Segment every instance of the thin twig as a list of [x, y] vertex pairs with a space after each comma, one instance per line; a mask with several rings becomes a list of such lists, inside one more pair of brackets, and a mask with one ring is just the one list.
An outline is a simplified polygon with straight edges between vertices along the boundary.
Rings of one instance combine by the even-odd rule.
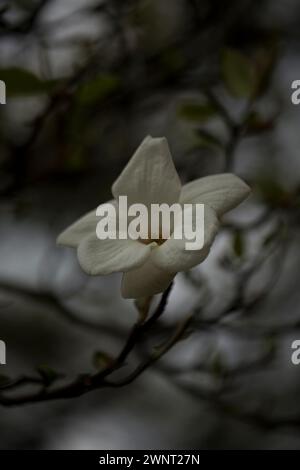
[[[111, 386], [115, 386], [106, 381], [106, 378], [121, 367], [140, 340], [164, 312], [167, 302], [168, 297], [171, 291], [171, 285], [162, 296], [161, 300], [153, 314], [148, 320], [143, 320], [142, 316], [133, 327], [125, 344], [116, 358], [101, 371], [93, 375], [89, 374], [81, 375], [71, 382], [65, 385], [52, 389], [48, 387], [44, 387], [37, 392], [33, 392], [16, 396], [8, 396], [5, 394], [0, 395], [0, 403], [4, 406], [11, 406], [24, 404], [42, 402], [57, 399], [73, 398], [94, 390]], [[155, 356], [151, 355], [134, 372], [129, 374], [124, 380], [124, 385], [130, 383], [155, 362], [172, 347], [181, 336], [184, 330], [189, 325], [187, 321], [180, 325], [176, 331]], [[6, 391], [30, 384], [36, 384], [41, 385], [41, 381], [34, 378], [21, 377], [6, 387]]]

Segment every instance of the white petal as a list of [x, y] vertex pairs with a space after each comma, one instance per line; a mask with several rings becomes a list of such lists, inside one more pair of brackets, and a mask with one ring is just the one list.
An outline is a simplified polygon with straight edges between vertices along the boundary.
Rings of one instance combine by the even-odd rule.
[[[86, 214], [71, 225], [60, 234], [57, 239], [57, 244], [76, 248], [82, 240], [86, 237], [96, 232], [96, 228], [98, 223], [100, 219], [96, 215], [96, 208], [94, 210]], [[112, 200], [107, 202], [116, 206], [116, 203]], [[102, 204], [104, 205], [108, 203]]]
[[203, 203], [207, 204], [215, 210], [219, 216], [239, 205], [243, 200], [247, 198], [251, 190], [245, 182], [234, 174], [227, 173], [223, 174], [213, 175], [197, 179], [183, 186], [180, 198], [180, 203]]
[[152, 203], [166, 203], [171, 204], [178, 201], [181, 189], [181, 184], [172, 159], [166, 138], [154, 138], [147, 136], [140, 145], [129, 162], [113, 185], [112, 192], [115, 198], [121, 195], [127, 195], [128, 199], [128, 204], [138, 203], [142, 203], [148, 206]]
[[[171, 283], [175, 275], [161, 269], [153, 264], [150, 257], [142, 266], [138, 268], [125, 273], [124, 273], [122, 281], [121, 293], [124, 298], [138, 298], [151, 296], [163, 292]], [[152, 252], [156, 251], [156, 247]]]
[[173, 235], [170, 239], [163, 243], [160, 247], [153, 251], [153, 255], [152, 258], [155, 265], [160, 268], [168, 271], [172, 273], [181, 271], [185, 271], [195, 266], [203, 261], [208, 255], [212, 244], [216, 235], [219, 226], [219, 222], [215, 211], [205, 204], [204, 211], [204, 244], [202, 248], [198, 250], [186, 250], [186, 242], [189, 241], [184, 238], [179, 240], [175, 239]]
[[146, 245], [136, 241], [130, 240], [114, 240], [108, 239], [100, 241], [94, 233], [83, 240], [80, 244], [77, 251], [79, 263], [84, 271], [90, 275], [105, 275], [115, 272], [124, 271], [124, 272], [142, 265], [149, 256], [153, 247], [153, 244]]

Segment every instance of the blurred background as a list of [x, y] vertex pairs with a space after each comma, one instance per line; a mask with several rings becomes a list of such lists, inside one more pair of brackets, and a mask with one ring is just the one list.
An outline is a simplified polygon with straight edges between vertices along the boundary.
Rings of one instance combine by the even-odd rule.
[[145, 135], [167, 137], [182, 182], [210, 174], [232, 171], [248, 181], [254, 192], [247, 202], [224, 218], [222, 229], [208, 258], [201, 266], [177, 276], [166, 310], [148, 341], [138, 347], [126, 368], [141, 360], [181, 318], [194, 311], [195, 319], [189, 336], [128, 387], [93, 392], [80, 398], [16, 407], [0, 406], [1, 449], [193, 449], [241, 448], [278, 449], [300, 448], [300, 367], [291, 363], [291, 343], [300, 338], [299, 246], [300, 166], [299, 108], [291, 103], [291, 81], [300, 79], [299, 50], [300, 3], [295, 0], [280, 2], [269, 0], [101, 0], [0, 0], [0, 78], [7, 84], [7, 104], [0, 106], [0, 338], [7, 344], [7, 366], [0, 365], [0, 385], [30, 374], [49, 381], [63, 374], [67, 379], [99, 368], [99, 351], [115, 356], [137, 316], [133, 302], [120, 298], [120, 275], [90, 278], [80, 270], [74, 250], [55, 246], [56, 235], [79, 217], [110, 198], [111, 185]]

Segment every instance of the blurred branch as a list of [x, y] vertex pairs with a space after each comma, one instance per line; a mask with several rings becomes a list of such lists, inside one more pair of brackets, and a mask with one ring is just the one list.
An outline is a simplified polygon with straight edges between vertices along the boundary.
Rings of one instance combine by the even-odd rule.
[[159, 360], [163, 356], [176, 344], [182, 339], [188, 327], [191, 323], [195, 315], [191, 315], [181, 322], [180, 322], [173, 335], [166, 341], [164, 345], [159, 348], [154, 352], [143, 362], [129, 375], [124, 379], [118, 382], [109, 382], [109, 385], [115, 387], [121, 387], [129, 384], [133, 382], [137, 378], [149, 367]]
[[201, 400], [209, 404], [214, 412], [218, 412], [223, 414], [229, 418], [239, 421], [244, 424], [249, 424], [257, 428], [270, 431], [285, 428], [300, 428], [300, 414], [299, 412], [288, 415], [277, 415], [269, 416], [265, 415], [264, 410], [248, 411], [228, 402], [217, 393], [210, 392], [208, 393], [202, 390], [196, 389], [192, 386], [176, 382], [171, 377], [172, 383], [187, 393], [197, 401]]
[[34, 8], [21, 20], [15, 24], [11, 24], [7, 22], [2, 18], [0, 29], [0, 37], [12, 35], [25, 35], [33, 31], [41, 15], [46, 7], [50, 4], [52, 0], [40, 0]]
[[59, 315], [63, 319], [74, 325], [90, 332], [107, 333], [116, 336], [123, 337], [125, 333], [123, 330], [119, 330], [115, 327], [111, 328], [107, 325], [102, 325], [96, 322], [90, 321], [74, 313], [71, 308], [67, 307], [57, 296], [50, 292], [42, 292], [23, 285], [14, 284], [0, 280], [0, 291], [11, 296], [21, 297], [25, 301], [33, 302], [34, 305], [39, 304], [50, 311]]
[[[215, 57], [226, 44], [232, 40], [233, 30], [232, 26], [239, 16], [244, 16], [242, 8], [251, 1], [235, 1], [233, 7], [224, 6], [219, 1], [216, 14], [212, 7], [205, 16], [198, 1], [188, 0], [189, 15], [195, 19], [177, 36], [156, 49], [142, 50], [139, 37], [130, 36], [124, 23], [125, 2], [100, 2], [92, 7], [92, 14], [101, 14], [105, 20], [108, 33], [93, 40], [93, 45], [80, 64], [75, 64], [67, 78], [58, 80], [57, 89], [51, 91], [41, 112], [32, 120], [27, 138], [20, 144], [15, 142], [14, 137], [7, 147], [7, 152], [10, 156], [15, 180], [7, 191], [6, 195], [25, 187], [29, 180], [28, 162], [34, 147], [51, 119], [57, 117], [56, 125], [66, 133], [60, 122], [61, 115], [72, 114], [79, 87], [104, 71], [117, 77], [121, 84], [113, 93], [101, 98], [85, 108], [85, 120], [89, 122], [96, 121], [100, 107], [104, 116], [113, 110], [118, 116], [122, 113], [128, 119], [128, 109], [139, 112], [140, 106], [151, 98], [191, 92], [204, 94], [214, 108], [226, 127], [227, 137], [224, 147], [224, 170], [233, 172], [239, 143], [246, 133], [247, 122], [253, 110], [254, 98], [250, 96], [240, 119], [236, 119], [214, 90], [216, 85], [223, 85], [213, 63], [211, 69], [203, 73], [202, 68], [207, 58]], [[213, 318], [207, 318], [204, 302], [174, 328], [159, 324], [159, 319], [165, 310], [172, 286], [164, 293], [158, 306], [149, 318], [141, 315], [126, 337], [124, 345], [116, 357], [95, 374], [84, 374], [63, 385], [48, 384], [43, 377], [20, 376], [1, 387], [0, 404], [10, 406], [76, 397], [97, 389], [123, 387], [133, 382], [147, 369], [154, 364], [185, 336], [191, 323], [202, 333], [210, 329], [223, 330], [240, 336], [260, 338], [262, 343], [300, 327], [300, 319], [290, 324], [277, 325], [247, 324], [247, 319], [267, 301], [281, 273], [288, 250], [288, 239], [278, 237], [268, 250], [265, 245], [251, 261], [239, 258], [232, 271], [236, 283], [233, 298], [229, 305], [222, 306]], [[220, 367], [217, 375], [221, 380], [221, 386], [217, 393], [208, 393], [192, 385], [182, 384], [167, 366], [161, 366], [173, 382], [196, 398], [208, 402], [214, 410], [220, 411], [235, 419], [266, 429], [290, 426], [299, 427], [300, 417], [298, 413], [291, 417], [268, 417], [263, 410], [249, 412], [227, 403], [221, 394], [231, 388], [234, 381], [247, 374], [254, 373], [269, 365], [274, 358], [275, 350], [271, 348], [258, 358], [232, 368]], [[124, 332], [79, 317], [52, 293], [35, 291], [23, 286], [12, 285], [2, 282], [0, 288], [3, 292], [36, 302], [53, 311], [71, 323], [90, 332], [107, 333], [124, 337]], [[42, 0], [19, 22], [10, 25], [5, 19], [5, 10], [1, 18], [0, 36], [21, 36], [39, 33], [42, 37], [41, 48], [55, 47], [55, 39], [45, 37], [57, 24], [53, 22], [47, 23], [39, 30], [38, 23], [44, 10], [52, 0]], [[121, 379], [112, 379], [112, 375], [125, 365], [132, 353], [149, 338], [153, 343], [156, 339], [156, 332], [167, 337], [163, 345], [150, 351], [143, 350], [143, 356], [136, 367]], [[261, 227], [282, 211], [264, 201], [263, 212], [256, 219], [245, 224], [225, 223], [224, 229], [233, 234], [238, 230], [244, 235]], [[251, 299], [247, 298], [249, 283], [270, 260], [273, 268], [266, 282]], [[197, 371], [213, 374], [209, 363], [197, 365]], [[167, 61], [175, 51], [175, 68], [173, 63]], [[61, 19], [60, 26], [71, 20], [69, 16]], [[24, 387], [32, 387], [39, 389], [25, 393]], [[74, 42], [69, 38], [60, 40], [56, 44], [62, 45], [61, 41]]]
[[58, 388], [51, 389], [48, 387], [43, 386], [43, 380], [39, 380], [34, 377], [21, 377], [16, 379], [4, 387], [4, 393], [30, 384], [35, 384], [42, 385], [41, 391], [15, 396], [9, 396], [5, 393], [0, 396], [0, 403], [4, 406], [10, 406], [51, 400], [56, 399], [77, 397], [90, 391], [110, 386], [115, 387], [129, 384], [137, 378], [144, 371], [158, 360], [176, 344], [181, 339], [191, 320], [190, 316], [177, 327], [176, 330], [160, 349], [153, 354], [124, 379], [120, 382], [111, 383], [105, 379], [124, 365], [126, 360], [135, 347], [151, 329], [153, 325], [164, 312], [171, 289], [172, 284], [163, 294], [160, 302], [152, 315], [149, 319], [144, 319], [141, 315], [131, 330], [124, 346], [116, 358], [109, 363], [104, 369], [93, 375], [89, 374], [79, 376], [72, 382]]

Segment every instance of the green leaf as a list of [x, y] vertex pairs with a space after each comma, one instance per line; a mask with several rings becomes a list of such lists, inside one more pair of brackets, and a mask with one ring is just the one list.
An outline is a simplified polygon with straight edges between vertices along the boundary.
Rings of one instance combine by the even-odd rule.
[[179, 108], [178, 113], [179, 116], [187, 120], [195, 122], [202, 123], [206, 122], [211, 119], [217, 115], [217, 110], [212, 104], [208, 103], [185, 103]]
[[241, 231], [240, 230], [236, 230], [234, 234], [233, 241], [233, 250], [235, 254], [238, 258], [241, 258], [243, 256], [245, 248], [244, 243], [244, 238]]
[[91, 104], [94, 102], [100, 101], [104, 98], [108, 96], [116, 90], [120, 85], [120, 79], [113, 75], [105, 74], [107, 75], [102, 75], [80, 86], [77, 92], [77, 98], [79, 103], [85, 105]]
[[238, 98], [246, 97], [250, 97], [254, 94], [256, 86], [256, 77], [254, 65], [246, 56], [237, 50], [229, 49], [224, 49], [222, 57], [222, 73], [225, 84], [229, 92], [234, 96]]
[[107, 353], [103, 351], [96, 351], [93, 355], [92, 362], [93, 366], [98, 370], [100, 370], [113, 364], [115, 360], [114, 358]]
[[6, 83], [7, 95], [12, 97], [19, 96], [26, 96], [46, 93], [52, 91], [55, 86], [57, 85], [57, 81], [51, 80], [43, 81], [30, 71], [15, 67], [10, 68], [0, 69], [0, 79]]
[[59, 378], [61, 377], [61, 374], [60, 374], [48, 366], [46, 365], [41, 365], [37, 367], [37, 371], [40, 375], [42, 378], [45, 385], [48, 386], [50, 385]]

